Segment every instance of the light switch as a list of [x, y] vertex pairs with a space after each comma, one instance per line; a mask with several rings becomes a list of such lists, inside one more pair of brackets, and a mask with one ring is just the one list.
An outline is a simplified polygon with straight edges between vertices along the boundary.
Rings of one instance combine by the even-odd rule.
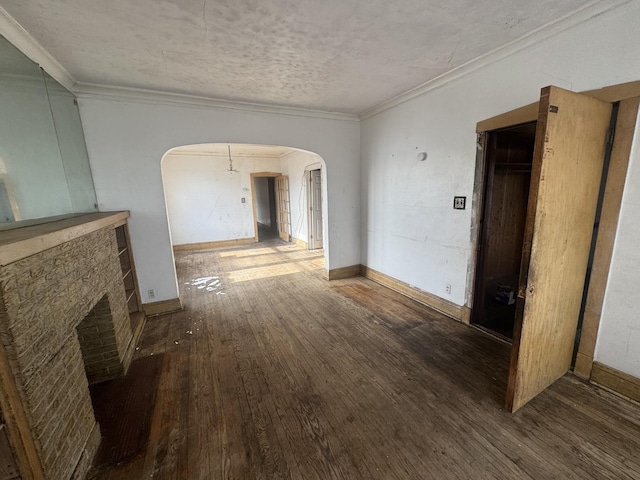
[[453, 205], [454, 209], [460, 210], [464, 210], [466, 207], [466, 197], [464, 196], [455, 196], [454, 199], [454, 203]]
[[245, 197], [242, 197], [241, 199], [241, 203], [246, 203], [246, 201]]

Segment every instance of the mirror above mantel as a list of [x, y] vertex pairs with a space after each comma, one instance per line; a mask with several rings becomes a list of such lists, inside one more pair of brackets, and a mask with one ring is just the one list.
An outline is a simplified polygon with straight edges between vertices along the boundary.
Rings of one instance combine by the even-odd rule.
[[78, 106], [75, 97], [3, 37], [0, 35], [0, 231], [49, 220], [49, 218], [97, 211], [96, 198]]

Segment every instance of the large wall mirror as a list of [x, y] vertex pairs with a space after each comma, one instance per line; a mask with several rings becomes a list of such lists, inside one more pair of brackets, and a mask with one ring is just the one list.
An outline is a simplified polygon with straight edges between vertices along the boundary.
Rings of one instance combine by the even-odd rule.
[[3, 37], [0, 35], [0, 230], [17, 227], [31, 222], [26, 221], [57, 216], [97, 211], [96, 198], [79, 111], [75, 97]]

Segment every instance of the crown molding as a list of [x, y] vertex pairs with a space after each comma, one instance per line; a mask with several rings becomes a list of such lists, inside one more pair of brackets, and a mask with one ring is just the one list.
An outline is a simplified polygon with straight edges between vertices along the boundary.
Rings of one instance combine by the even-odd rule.
[[64, 87], [79, 97], [108, 98], [114, 100], [171, 105], [185, 105], [193, 107], [226, 109], [292, 116], [336, 120], [358, 123], [360, 118], [356, 115], [293, 107], [225, 100], [201, 96], [166, 92], [147, 89], [112, 86], [82, 82], [79, 82], [0, 5], [0, 33], [19, 50], [43, 69]]
[[159, 104], [178, 106], [188, 106], [198, 108], [211, 108], [246, 111], [262, 113], [346, 121], [358, 123], [360, 118], [355, 115], [292, 107], [225, 100], [202, 96], [167, 92], [138, 88], [123, 87], [81, 82], [77, 82], [73, 92], [80, 98], [103, 98], [120, 101]]
[[78, 81], [7, 12], [4, 8], [0, 6], [0, 32], [4, 37], [67, 89], [80, 98], [102, 98], [120, 101], [179, 106], [188, 106], [194, 108], [211, 108], [335, 120], [357, 123], [434, 90], [516, 53], [536, 45], [546, 39], [550, 38], [591, 19], [627, 4], [633, 3], [635, 0], [594, 0], [580, 9], [562, 17], [486, 54], [471, 60], [433, 79], [383, 102], [356, 115], [293, 107], [225, 100], [202, 96], [166, 92], [147, 89], [112, 86]]
[[30, 59], [43, 69], [57, 81], [68, 90], [73, 92], [76, 82], [73, 76], [43, 47], [7, 12], [4, 8], [0, 6], [0, 33], [12, 44]]
[[[201, 150], [180, 150], [179, 146], [173, 151], [167, 152], [167, 156], [185, 156], [208, 157], [220, 158], [221, 159], [228, 160], [228, 154], [226, 153], [210, 152], [205, 149]], [[261, 159], [278, 160], [287, 156], [288, 154], [281, 155], [267, 154], [268, 155], [253, 153], [245, 153], [241, 154], [233, 153], [231, 155], [233, 159]]]
[[596, 17], [622, 6], [633, 2], [635, 0], [595, 0], [581, 8], [554, 21], [546, 24], [534, 30], [515, 40], [473, 59], [426, 82], [379, 104], [359, 114], [360, 120], [364, 120], [434, 90], [521, 51], [536, 45], [543, 41]]

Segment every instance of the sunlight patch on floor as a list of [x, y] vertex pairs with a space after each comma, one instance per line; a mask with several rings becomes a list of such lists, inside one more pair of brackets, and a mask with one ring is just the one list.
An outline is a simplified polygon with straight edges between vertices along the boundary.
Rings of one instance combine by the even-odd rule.
[[217, 253], [220, 257], [224, 258], [233, 257], [244, 257], [269, 254], [274, 254], [278, 252], [277, 248], [269, 247], [263, 247], [261, 248], [257, 248], [247, 249], [228, 251], [222, 251]]
[[316, 270], [323, 268], [324, 259], [322, 257], [298, 262], [288, 262], [277, 265], [271, 265], [262, 267], [243, 269], [237, 270], [229, 273], [229, 278], [232, 283], [242, 282], [280, 276]]

